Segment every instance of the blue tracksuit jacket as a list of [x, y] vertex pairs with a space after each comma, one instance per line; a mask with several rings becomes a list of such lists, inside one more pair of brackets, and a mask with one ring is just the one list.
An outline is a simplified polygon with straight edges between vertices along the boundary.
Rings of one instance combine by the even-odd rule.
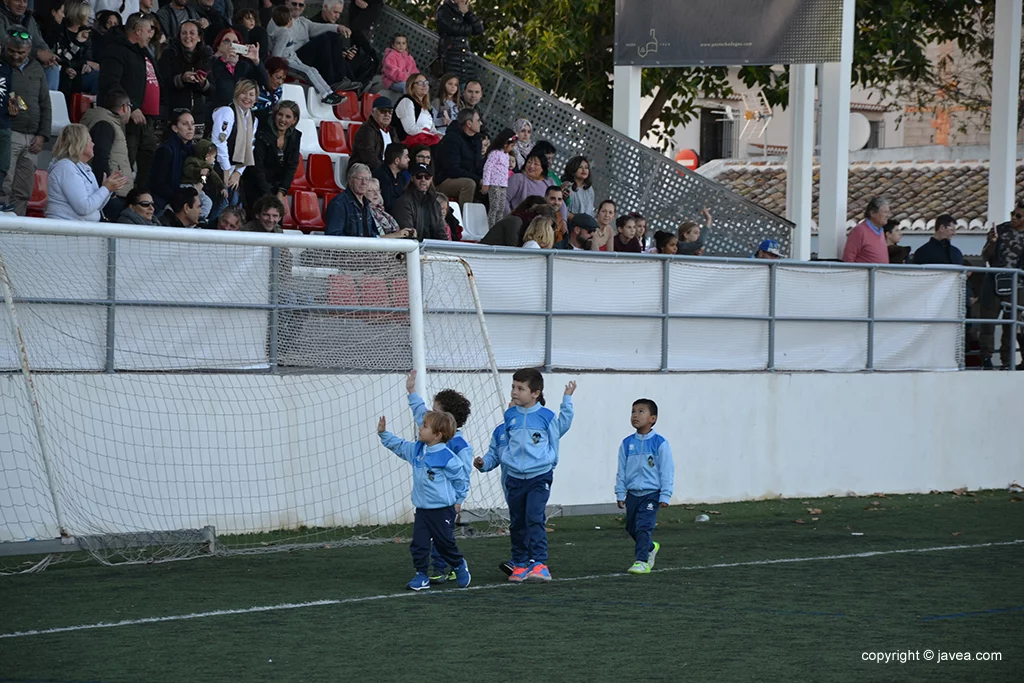
[[[448, 448], [454, 452], [465, 467], [468, 474], [472, 469], [472, 464], [474, 457], [473, 450], [470, 444], [463, 437], [461, 428], [458, 428], [455, 435], [447, 444]], [[415, 392], [408, 395], [408, 401], [414, 417], [415, 422], [418, 427], [422, 425], [425, 413], [427, 412], [427, 407], [422, 398]]]
[[430, 446], [418, 441], [407, 441], [385, 430], [379, 436], [384, 446], [413, 466], [413, 477], [412, 502], [416, 508], [431, 509], [443, 508], [462, 503], [468, 493], [469, 483], [468, 473], [460, 460], [444, 443]]
[[571, 396], [564, 395], [557, 417], [554, 412], [538, 403], [527, 409], [517, 406], [510, 407], [505, 413], [504, 427], [507, 435], [507, 446], [499, 457], [506, 475], [519, 479], [528, 479], [547, 473], [556, 467], [558, 462], [560, 438], [570, 429], [574, 414]]
[[674, 482], [674, 464], [671, 449], [666, 439], [652, 430], [646, 436], [635, 433], [624, 439], [619, 448], [615, 490], [616, 500], [620, 501], [625, 500], [627, 492], [637, 496], [645, 495], [660, 491], [659, 502], [669, 503], [672, 495]]

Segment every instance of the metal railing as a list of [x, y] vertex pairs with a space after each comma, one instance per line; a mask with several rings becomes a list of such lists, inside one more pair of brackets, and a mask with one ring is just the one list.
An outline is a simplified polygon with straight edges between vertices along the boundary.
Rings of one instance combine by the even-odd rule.
[[[610, 198], [617, 203], [619, 215], [636, 209], [647, 217], [650, 235], [658, 229], [676, 231], [683, 220], [701, 221], [701, 210], [709, 207], [714, 217], [714, 228], [704, 232], [708, 253], [737, 256], [749, 253], [764, 238], [774, 238], [788, 252], [794, 224], [741, 197], [719, 184], [684, 168], [662, 154], [625, 136], [567, 103], [544, 92], [481, 58], [474, 56], [476, 75], [483, 87], [484, 98], [478, 107], [491, 135], [522, 117], [533, 124], [532, 140], [549, 140], [558, 149], [552, 170], [559, 174], [570, 157], [580, 155], [588, 156], [597, 202]], [[391, 36], [400, 32], [408, 36], [410, 51], [424, 72], [437, 56], [438, 35], [390, 8], [385, 9], [374, 33], [375, 47], [381, 55]]]
[[[788, 323], [845, 323], [866, 325], [866, 346], [862, 370], [876, 370], [876, 332], [878, 326], [887, 324], [940, 325], [957, 325], [961, 330], [958, 353], [958, 369], [963, 369], [965, 340], [961, 333], [964, 325], [1012, 326], [1009, 343], [1010, 369], [1015, 369], [1018, 349], [1018, 336], [1024, 329], [1024, 302], [1019, 300], [1020, 287], [1024, 285], [1024, 271], [1003, 268], [866, 264], [834, 262], [810, 262], [709, 257], [686, 257], [643, 254], [524, 249], [520, 248], [426, 241], [424, 251], [459, 254], [473, 267], [474, 256], [493, 255], [544, 258], [546, 277], [543, 308], [494, 308], [485, 298], [482, 312], [490, 319], [496, 316], [544, 317], [544, 366], [547, 371], [560, 366], [553, 362], [553, 323], [558, 318], [644, 319], [661, 321], [660, 372], [678, 370], [670, 365], [670, 322], [674, 320], [756, 322], [768, 325], [764, 369], [771, 372], [780, 369], [776, 358], [778, 325]], [[987, 277], [1000, 273], [1011, 273], [1013, 285], [1006, 306], [1019, 313], [1015, 319], [968, 318], [968, 306], [959, 305], [959, 315], [926, 317], [884, 316], [876, 313], [878, 274], [883, 273], [923, 274], [928, 272], [960, 275], [965, 281], [970, 273], [985, 273]], [[564, 259], [600, 259], [659, 263], [661, 269], [660, 312], [652, 313], [617, 310], [604, 312], [555, 310], [554, 274], [556, 262]], [[737, 265], [762, 267], [768, 269], [767, 314], [688, 312], [673, 311], [670, 302], [674, 266], [683, 265]], [[784, 315], [777, 312], [779, 272], [784, 269], [817, 272], [855, 271], [866, 272], [866, 315]], [[606, 369], [596, 363], [593, 369]], [[801, 368], [810, 371], [822, 368]], [[966, 292], [959, 294], [966, 299]]]

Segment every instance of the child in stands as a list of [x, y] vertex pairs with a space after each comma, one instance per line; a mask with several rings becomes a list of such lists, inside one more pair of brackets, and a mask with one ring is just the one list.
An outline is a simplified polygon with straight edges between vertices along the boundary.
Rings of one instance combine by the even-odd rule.
[[516, 139], [515, 135], [511, 129], [505, 128], [497, 135], [485, 155], [481, 185], [481, 193], [488, 195], [489, 200], [488, 223], [489, 228], [507, 215], [507, 191], [510, 174], [511, 155], [515, 149]]
[[423, 416], [416, 441], [406, 441], [386, 430], [386, 418], [382, 416], [379, 421], [377, 431], [384, 446], [413, 466], [412, 503], [416, 507], [412, 541], [410, 547], [416, 574], [408, 584], [409, 589], [419, 591], [430, 587], [431, 581], [427, 574], [432, 544], [448, 565], [453, 566], [458, 586], [464, 588], [470, 585], [471, 577], [466, 561], [460, 552], [454, 538], [455, 520], [468, 491], [469, 480], [468, 471], [460, 459], [446, 444], [456, 434], [456, 420], [450, 413], [427, 410]]
[[[542, 374], [534, 368], [518, 370], [513, 376], [511, 397], [513, 405], [505, 413], [504, 427], [507, 435], [507, 448], [500, 456], [504, 470], [510, 521], [510, 535], [514, 568], [508, 580], [516, 583], [528, 580], [551, 581], [548, 565], [548, 549], [545, 525], [546, 511], [554, 469], [558, 463], [560, 439], [571, 427], [574, 411], [571, 397], [577, 387], [574, 381], [566, 385], [558, 416], [546, 407], [543, 394], [544, 382]], [[478, 456], [474, 461], [475, 468], [482, 470], [486, 463]]]
[[670, 446], [665, 438], [653, 431], [658, 415], [658, 406], [653, 400], [642, 398], [632, 403], [631, 424], [636, 432], [623, 440], [619, 448], [615, 492], [618, 508], [626, 508], [626, 529], [635, 542], [635, 562], [627, 571], [634, 574], [650, 574], [661, 544], [652, 541], [652, 533], [655, 527], [658, 507], [668, 507], [672, 495], [674, 482], [674, 464]]
[[618, 231], [613, 240], [612, 245], [612, 250], [616, 252], [641, 253], [642, 249], [640, 242], [636, 235], [636, 230], [635, 219], [629, 214], [617, 217], [616, 223]]
[[[447, 440], [447, 446], [458, 458], [465, 468], [468, 488], [473, 459], [473, 450], [462, 434], [462, 429], [471, 414], [471, 405], [469, 400], [462, 394], [452, 389], [444, 389], [435, 394], [432, 406], [433, 411], [449, 413], [455, 420], [455, 434]], [[406, 386], [409, 404], [417, 427], [421, 426], [427, 411], [426, 404], [416, 391], [415, 385], [417, 373], [414, 369], [407, 376]], [[447, 564], [435, 546], [431, 551], [431, 559], [432, 563], [429, 577], [432, 583], [439, 583], [456, 579], [454, 566]]]
[[408, 51], [408, 37], [402, 34], [396, 34], [392, 39], [390, 46], [385, 49], [382, 64], [382, 79], [384, 87], [403, 94], [407, 93], [406, 82], [409, 76], [419, 71], [414, 58]]

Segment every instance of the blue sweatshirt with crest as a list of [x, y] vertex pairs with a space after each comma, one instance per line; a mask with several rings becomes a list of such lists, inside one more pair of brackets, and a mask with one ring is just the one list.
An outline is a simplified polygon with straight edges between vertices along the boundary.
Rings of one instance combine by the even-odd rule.
[[504, 426], [506, 434], [506, 448], [499, 454], [505, 475], [520, 479], [529, 479], [546, 473], [554, 469], [558, 464], [560, 438], [571, 428], [574, 410], [571, 396], [564, 395], [558, 415], [538, 402], [529, 408], [514, 406], [505, 411]]
[[[455, 435], [447, 444], [448, 448], [453, 451], [466, 468], [468, 474], [472, 469], [472, 464], [474, 457], [472, 446], [467, 442], [463, 436], [461, 428], [458, 428]], [[408, 395], [408, 401], [417, 427], [422, 426], [424, 417], [427, 411], [427, 407], [423, 399], [415, 392]]]
[[669, 503], [672, 495], [674, 483], [674, 464], [671, 449], [667, 440], [653, 430], [644, 436], [636, 432], [624, 439], [619, 448], [615, 490], [616, 500], [620, 501], [624, 500], [627, 492], [636, 496], [640, 496], [659, 492], [659, 503]]
[[413, 476], [412, 503], [416, 508], [431, 509], [439, 509], [462, 503], [468, 493], [469, 483], [468, 472], [457, 456], [444, 443], [429, 446], [419, 441], [407, 441], [388, 431], [379, 433], [382, 444], [401, 458], [413, 466]]

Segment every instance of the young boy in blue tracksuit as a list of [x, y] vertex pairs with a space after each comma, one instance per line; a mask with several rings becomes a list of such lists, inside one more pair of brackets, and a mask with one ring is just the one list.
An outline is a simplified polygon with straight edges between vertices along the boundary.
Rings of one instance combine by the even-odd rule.
[[653, 400], [642, 398], [632, 403], [631, 424], [637, 431], [624, 439], [619, 448], [615, 492], [618, 508], [626, 508], [626, 529], [635, 542], [635, 562], [627, 571], [634, 574], [648, 574], [654, 566], [660, 544], [652, 541], [652, 533], [655, 527], [658, 507], [668, 507], [672, 495], [674, 479], [674, 464], [670, 446], [665, 438], [653, 431], [658, 415], [657, 405]]
[[[502, 468], [499, 475], [504, 497], [508, 503], [508, 494], [505, 479], [505, 469], [501, 462], [501, 455], [508, 447], [508, 435], [503, 421], [493, 429], [487, 454], [483, 457], [479, 468], [481, 472], [488, 472], [498, 467]], [[514, 562], [509, 560], [499, 564], [499, 569], [507, 575], [511, 575], [515, 568]]]
[[[433, 411], [450, 413], [455, 418], [456, 428], [455, 435], [446, 444], [465, 466], [468, 481], [473, 459], [473, 449], [463, 436], [461, 430], [471, 414], [471, 404], [463, 394], [451, 389], [445, 389], [435, 394], [433, 401]], [[426, 404], [416, 391], [415, 386], [417, 373], [414, 369], [407, 376], [406, 385], [409, 405], [418, 428], [422, 424], [424, 416], [427, 412]], [[431, 568], [429, 576], [432, 583], [443, 583], [449, 580], [456, 580], [454, 568], [446, 565], [435, 545], [431, 550]]]
[[454, 568], [458, 587], [469, 587], [471, 577], [467, 563], [457, 546], [454, 536], [455, 518], [468, 491], [468, 472], [461, 461], [445, 444], [455, 435], [455, 419], [448, 413], [429, 411], [424, 414], [416, 442], [406, 441], [386, 430], [386, 418], [380, 417], [378, 431], [382, 444], [413, 466], [412, 502], [416, 509], [412, 540], [410, 547], [416, 574], [407, 586], [416, 592], [430, 587], [430, 580], [427, 573], [432, 542], [446, 563]]
[[[521, 369], [513, 375], [511, 398], [514, 405], [506, 411], [504, 425], [507, 436], [507, 447], [499, 457], [504, 469], [507, 501], [509, 507], [512, 559], [515, 566], [508, 580], [516, 583], [528, 580], [551, 581], [551, 576], [547, 563], [546, 510], [554, 469], [557, 465], [560, 439], [570, 428], [573, 417], [572, 395], [576, 387], [576, 382], [570, 382], [566, 387], [558, 416], [544, 406], [543, 377], [536, 369]], [[486, 463], [479, 457], [474, 460], [474, 466], [482, 470]]]

